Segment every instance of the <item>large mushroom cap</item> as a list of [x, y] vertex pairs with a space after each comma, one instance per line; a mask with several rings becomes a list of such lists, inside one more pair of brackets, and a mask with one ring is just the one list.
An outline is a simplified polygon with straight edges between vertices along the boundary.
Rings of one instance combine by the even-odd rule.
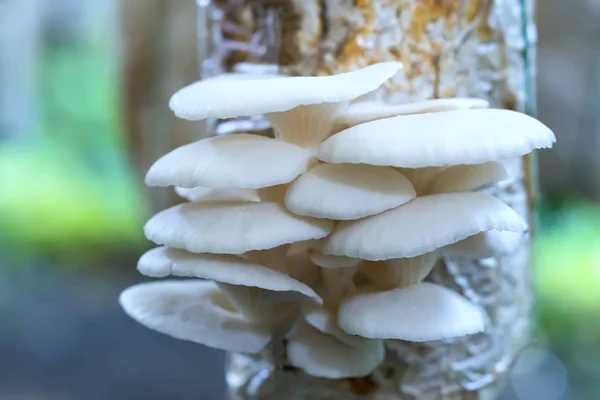
[[265, 347], [271, 339], [271, 334], [267, 328], [249, 322], [238, 312], [214, 283], [209, 281], [193, 280], [189, 281], [162, 281], [140, 284], [130, 287], [121, 293], [119, 301], [126, 313], [138, 322], [147, 327], [178, 339], [187, 340], [223, 350], [236, 352], [257, 353]]
[[555, 140], [554, 135], [550, 129], [537, 120], [524, 114], [507, 110], [494, 110], [485, 109], [452, 111], [437, 113], [409, 115], [383, 119], [354, 126], [332, 136], [321, 145], [318, 156], [323, 161], [335, 163], [362, 163], [375, 165], [411, 168], [464, 164], [477, 164], [497, 160], [521, 156], [535, 149], [551, 147]]
[[355, 125], [360, 123], [364, 123], [380, 119], [394, 117], [394, 116], [436, 112], [449, 111], [464, 109], [475, 109], [488, 108], [490, 103], [485, 100], [476, 98], [445, 98], [443, 99], [434, 99], [404, 104], [392, 104], [375, 101], [365, 101], [357, 102], [351, 105], [336, 118], [337, 123], [349, 125]]
[[433, 195], [420, 197], [400, 207], [357, 221], [343, 221], [338, 224], [333, 234], [326, 239], [322, 250], [324, 254], [340, 255], [374, 261], [396, 258], [406, 258], [415, 257], [435, 250], [481, 232], [494, 229], [502, 231], [525, 231], [528, 225], [511, 208], [501, 201], [491, 196], [481, 193], [454, 193]]
[[351, 298], [342, 303], [338, 315], [338, 324], [348, 333], [374, 339], [396, 339], [417, 342], [432, 341], [472, 334], [483, 331], [485, 323], [482, 311], [467, 300], [456, 293], [444, 287], [428, 283], [388, 291], [363, 294]]
[[163, 277], [171, 275], [182, 277], [196, 277], [231, 284], [259, 288], [272, 291], [291, 291], [300, 293], [321, 303], [320, 297], [311, 288], [286, 274], [252, 262], [237, 256], [218, 254], [200, 254], [190, 253], [183, 250], [163, 247], [158, 247], [147, 252], [141, 257], [138, 263], [138, 269], [142, 274], [154, 277]]
[[290, 335], [287, 346], [287, 355], [291, 364], [302, 369], [312, 376], [324, 377], [330, 379], [339, 379], [353, 377], [361, 377], [369, 374], [383, 361], [385, 354], [384, 346], [382, 341], [377, 341], [362, 339], [360, 344], [353, 346], [348, 345], [334, 336], [322, 332], [305, 322], [301, 320]]
[[267, 79], [256, 79], [255, 75], [245, 79], [239, 76], [234, 79], [208, 79], [194, 83], [176, 92], [170, 100], [170, 107], [178, 117], [190, 120], [199, 120], [207, 118], [230, 118], [242, 116], [251, 116], [269, 113], [286, 111], [301, 105], [348, 101], [375, 90], [400, 70], [403, 64], [395, 62], [386, 62], [372, 65], [355, 71], [328, 76], [306, 77], [271, 77]]
[[186, 188], [193, 188], [199, 186], [217, 188], [244, 188], [256, 189], [290, 182], [313, 166], [316, 162], [313, 154], [308, 150], [287, 142], [257, 135], [240, 133], [209, 138], [185, 145], [174, 150], [162, 157], [153, 164], [146, 175], [146, 183], [150, 186], [178, 186]]
[[313, 168], [292, 183], [286, 194], [285, 201], [287, 208], [295, 214], [339, 220], [347, 220], [358, 219], [397, 207], [413, 199], [416, 195], [414, 188], [406, 177], [394, 168], [355, 164], [322, 164]]
[[332, 221], [297, 216], [292, 214], [279, 204], [264, 202], [257, 203], [243, 202], [203, 202], [177, 205], [158, 213], [147, 222], [144, 229], [147, 238], [156, 243], [197, 253], [240, 254], [253, 250], [264, 250], [303, 240], [318, 239], [326, 236], [334, 229]]

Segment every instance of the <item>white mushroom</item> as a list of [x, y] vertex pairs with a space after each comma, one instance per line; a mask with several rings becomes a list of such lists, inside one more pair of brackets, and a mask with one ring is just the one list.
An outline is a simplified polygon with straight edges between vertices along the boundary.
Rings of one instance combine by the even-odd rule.
[[238, 256], [219, 254], [202, 254], [190, 253], [183, 250], [164, 247], [157, 247], [145, 253], [138, 262], [138, 271], [145, 275], [153, 277], [165, 277], [170, 275], [181, 277], [193, 277], [207, 279], [230, 284], [251, 287], [255, 287], [276, 292], [297, 292], [320, 303], [322, 302], [319, 296], [309, 287], [284, 273], [244, 259]]
[[130, 287], [121, 293], [119, 302], [129, 316], [146, 327], [179, 339], [192, 341], [215, 348], [233, 352], [256, 353], [262, 350], [271, 340], [271, 333], [268, 327], [249, 321], [234, 307], [219, 289], [214, 282], [194, 280], [186, 281], [162, 281], [140, 284]]
[[[497, 161], [526, 154], [536, 148], [549, 147], [556, 139], [547, 127], [526, 115], [504, 110], [474, 110], [490, 106], [486, 101], [475, 99], [439, 99], [401, 105], [361, 102], [349, 105], [354, 100], [377, 89], [400, 70], [401, 63], [388, 62], [333, 76], [287, 77], [275, 75], [229, 74], [191, 84], [174, 94], [169, 105], [177, 116], [188, 120], [225, 119], [263, 115], [273, 128], [275, 139], [243, 132], [206, 139], [177, 148], [154, 163], [145, 178], [149, 186], [174, 186], [179, 195], [193, 201], [161, 211], [144, 225], [145, 237], [163, 246], [145, 253], [137, 263], [140, 273], [154, 277], [194, 277], [194, 281], [165, 281], [135, 285], [121, 293], [120, 304], [131, 317], [148, 327], [171, 336], [234, 352], [258, 353], [270, 342], [287, 338], [287, 356], [290, 363], [311, 375], [333, 379], [367, 376], [385, 357], [384, 339], [419, 341], [441, 340], [483, 331], [485, 314], [468, 300], [444, 287], [423, 282], [443, 252], [472, 258], [514, 252], [528, 226], [507, 204], [485, 193], [468, 192], [505, 178], [506, 172]], [[338, 133], [333, 128], [359, 124]]]
[[144, 229], [147, 238], [155, 243], [199, 253], [240, 254], [253, 250], [263, 250], [298, 241], [325, 237], [332, 231], [334, 223], [330, 221], [298, 216], [292, 214], [281, 205], [276, 203], [226, 202], [204, 202], [200, 203], [188, 203], [175, 206], [158, 213], [147, 222]]
[[420, 197], [400, 207], [357, 221], [343, 221], [338, 224], [333, 234], [326, 239], [322, 250], [324, 254], [340, 255], [374, 261], [397, 258], [408, 258], [418, 256], [459, 241], [478, 233], [494, 229], [502, 231], [525, 231], [528, 225], [511, 208], [501, 201], [489, 195], [477, 192], [471, 193], [454, 193], [434, 195]]
[[214, 280], [219, 286], [230, 298], [237, 308], [254, 321], [260, 321], [272, 319], [273, 310], [280, 303], [303, 303], [310, 299], [321, 304], [321, 298], [309, 287], [297, 280], [292, 278], [284, 272], [277, 271], [236, 256], [228, 255], [202, 254], [189, 253], [183, 250], [161, 247], [149, 251], [142, 256], [138, 263], [138, 269], [142, 274], [154, 277], [164, 277], [170, 275], [182, 277], [193, 277]]
[[445, 169], [435, 176], [427, 190], [428, 194], [459, 192], [464, 192], [478, 189], [490, 184], [498, 182], [507, 178], [507, 171], [501, 163], [493, 161], [481, 164], [453, 166]]
[[329, 76], [307, 77], [278, 77], [266, 79], [210, 79], [197, 82], [178, 91], [170, 100], [170, 107], [178, 117], [190, 120], [199, 120], [207, 118], [229, 118], [264, 114], [274, 127], [277, 138], [306, 147], [311, 147], [321, 142], [329, 133], [338, 112], [351, 100], [373, 91], [398, 72], [402, 65], [395, 62], [387, 62], [372, 65], [355, 71]]
[[412, 286], [383, 292], [367, 293], [358, 295], [348, 299], [342, 303], [338, 315], [339, 326], [348, 333], [374, 339], [396, 339], [417, 342], [431, 341], [445, 339], [482, 332], [485, 326], [483, 313], [480, 309], [458, 294], [444, 287], [428, 283], [422, 283]]
[[361, 271], [368, 279], [375, 290], [388, 290], [400, 287], [406, 287], [420, 283], [428, 276], [438, 259], [438, 255], [434, 251], [423, 255], [411, 258], [407, 258], [393, 259], [382, 261], [366, 263]]
[[223, 136], [212, 137], [179, 147], [162, 157], [153, 164], [146, 175], [146, 184], [150, 186], [168, 186], [172, 185], [187, 188], [198, 187], [256, 189], [290, 182], [309, 169], [315, 164], [315, 158], [310, 151], [290, 143], [257, 135], [240, 133]]
[[360, 377], [368, 375], [382, 362], [385, 356], [385, 349], [382, 341], [361, 339], [359, 343], [351, 346], [332, 335], [323, 333], [304, 321], [300, 321], [289, 335], [287, 346], [287, 358], [293, 366], [300, 368], [310, 375], [332, 379], [338, 379], [354, 377]]
[[323, 161], [337, 163], [362, 163], [375, 165], [411, 168], [465, 164], [477, 164], [521, 156], [535, 149], [551, 147], [555, 140], [554, 135], [550, 129], [537, 120], [524, 114], [507, 110], [461, 110], [436, 113], [408, 115], [383, 119], [354, 126], [332, 136], [321, 145], [317, 156]]
[[400, 172], [393, 168], [354, 164], [320, 164], [301, 176], [290, 185], [285, 197], [285, 203], [288, 209], [296, 214], [301, 215], [339, 220], [347, 220], [358, 219], [397, 207], [415, 198], [416, 192], [408, 179]]
[[488, 108], [490, 103], [485, 100], [474, 98], [445, 98], [443, 99], [434, 99], [405, 104], [393, 104], [375, 101], [360, 101], [351, 105], [336, 118], [336, 123], [348, 125], [353, 125], [396, 116], [457, 110], [466, 109], [479, 109]]
[[523, 243], [525, 232], [515, 232], [491, 230], [492, 231], [485, 232], [475, 235], [446, 247], [444, 251], [472, 259], [479, 259], [488, 258], [494, 256], [503, 256], [514, 253]]
[[208, 188], [204, 187], [186, 188], [176, 187], [175, 192], [180, 196], [192, 202], [207, 201], [243, 201], [256, 202], [260, 201], [259, 195], [256, 190], [250, 189], [222, 188]]

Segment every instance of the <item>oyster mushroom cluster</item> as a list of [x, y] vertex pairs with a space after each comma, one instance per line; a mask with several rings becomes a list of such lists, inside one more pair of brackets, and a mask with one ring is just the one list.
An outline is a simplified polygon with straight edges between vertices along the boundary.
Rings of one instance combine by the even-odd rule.
[[485, 330], [486, 314], [465, 298], [444, 287], [423, 281], [445, 251], [479, 259], [516, 250], [528, 226], [507, 204], [478, 190], [507, 177], [500, 160], [522, 156], [537, 148], [550, 147], [555, 140], [553, 133], [539, 121], [518, 112], [489, 109], [487, 102], [476, 99], [441, 99], [401, 105], [355, 100], [377, 89], [400, 70], [400, 63], [386, 62], [339, 75], [314, 77], [264, 76], [229, 74], [195, 83], [176, 92], [169, 105], [178, 117], [193, 120], [263, 115], [272, 125], [275, 138], [243, 133], [207, 138], [178, 148], [159, 159], [150, 169], [145, 180], [149, 186], [170, 186], [190, 201], [165, 210], [152, 217], [144, 227], [147, 238], [161, 246], [141, 256], [137, 270], [152, 278], [182, 277], [186, 280], [161, 280], [136, 285], [124, 291], [119, 300], [126, 313], [145, 326], [174, 337], [233, 352], [258, 353], [273, 341], [286, 343], [287, 362], [311, 375], [330, 378], [366, 376], [385, 358], [383, 340], [432, 341], [472, 334]]

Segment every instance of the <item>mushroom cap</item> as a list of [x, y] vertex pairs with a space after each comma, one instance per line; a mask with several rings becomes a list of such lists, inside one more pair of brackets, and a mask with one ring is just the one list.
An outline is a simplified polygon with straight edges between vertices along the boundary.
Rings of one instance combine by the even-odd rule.
[[334, 225], [332, 221], [297, 216], [292, 214], [281, 205], [276, 203], [226, 202], [202, 202], [181, 204], [162, 211], [150, 219], [144, 227], [145, 237], [156, 243], [197, 253], [240, 254], [253, 250], [266, 250], [285, 244], [303, 240], [316, 239], [327, 236], [333, 229]]
[[190, 253], [183, 250], [164, 247], [157, 247], [145, 253], [138, 262], [138, 271], [145, 275], [153, 277], [163, 277], [171, 275], [181, 277], [193, 277], [212, 280], [228, 284], [259, 288], [271, 291], [284, 292], [291, 291], [300, 293], [321, 303], [321, 299], [311, 288], [286, 274], [263, 266], [233, 255], [213, 254], [200, 254]]
[[527, 225], [514, 210], [498, 199], [483, 193], [474, 192], [470, 193], [454, 193], [433, 195], [420, 197], [400, 207], [357, 221], [343, 221], [338, 224], [333, 234], [326, 239], [322, 250], [323, 254], [340, 255], [374, 261], [390, 259], [415, 257], [435, 250], [441, 247], [454, 243], [481, 232], [495, 229], [503, 231], [523, 231], [527, 229]]
[[525, 237], [525, 232], [516, 232], [491, 230], [477, 234], [446, 247], [445, 250], [451, 253], [459, 255], [466, 258], [475, 259], [482, 259], [494, 256], [504, 256], [516, 252], [519, 247], [523, 245]]
[[338, 322], [341, 328], [348, 333], [374, 339], [396, 339], [416, 342], [433, 341], [477, 333], [483, 331], [485, 323], [482, 311], [469, 301], [458, 294], [444, 287], [428, 283], [422, 283], [413, 286], [382, 292], [361, 294], [351, 298], [342, 303], [338, 315]]
[[150, 186], [168, 186], [172, 185], [187, 188], [198, 187], [256, 189], [290, 182], [313, 166], [316, 160], [311, 151], [287, 142], [253, 134], [240, 133], [208, 138], [179, 147], [157, 160], [150, 168], [146, 176], [146, 184]]
[[445, 169], [435, 176], [427, 190], [428, 194], [458, 192], [464, 192], [478, 189], [489, 184], [501, 181], [508, 177], [508, 174], [501, 162], [491, 161], [483, 164], [453, 166]]
[[393, 104], [376, 101], [363, 101], [357, 102], [351, 105], [336, 118], [336, 122], [341, 124], [352, 125], [368, 122], [380, 119], [403, 115], [459, 110], [464, 109], [483, 109], [489, 107], [489, 102], [485, 100], [476, 98], [446, 98], [442, 99], [433, 99], [404, 104]]
[[400, 172], [390, 167], [382, 167], [360, 164], [320, 164], [304, 174], [291, 184], [286, 194], [285, 201], [287, 208], [295, 214], [323, 218], [339, 220], [353, 220], [380, 213], [386, 210], [397, 207], [415, 198], [416, 193], [410, 181]]
[[354, 377], [360, 377], [368, 375], [384, 360], [385, 352], [383, 342], [363, 339], [361, 345], [351, 346], [341, 341], [334, 336], [322, 332], [305, 322], [301, 320], [289, 335], [287, 346], [287, 357], [291, 364], [303, 370], [310, 375], [332, 379], [338, 379]]
[[335, 163], [362, 163], [375, 165], [411, 168], [465, 164], [477, 164], [525, 155], [535, 149], [551, 147], [555, 140], [554, 135], [550, 129], [536, 119], [521, 113], [507, 110], [485, 109], [481, 110], [465, 110], [401, 116], [383, 119], [354, 126], [332, 136], [321, 145], [317, 156], [323, 161]]
[[247, 321], [232, 305], [214, 282], [195, 280], [180, 281], [161, 281], [138, 284], [128, 288], [122, 292], [119, 298], [120, 305], [129, 316], [144, 326], [175, 338], [195, 342], [226, 351], [249, 353], [256, 353], [263, 349], [271, 340], [271, 334], [266, 327]]
[[238, 76], [234, 79], [208, 79], [194, 83], [181, 89], [172, 96], [169, 105], [177, 117], [189, 120], [199, 120], [209, 118], [232, 118], [242, 116], [251, 116], [269, 113], [286, 111], [301, 105], [310, 105], [315, 104], [348, 101], [373, 91], [378, 88], [401, 69], [402, 64], [397, 62], [383, 62], [353, 71], [330, 76], [292, 77], [269, 77], [269, 79], [257, 79], [253, 74], [247, 79]]
[[220, 188], [209, 188], [203, 187], [187, 188], [175, 187], [175, 192], [180, 196], [192, 202], [207, 201], [239, 201], [258, 202], [260, 199], [258, 192], [252, 189]]

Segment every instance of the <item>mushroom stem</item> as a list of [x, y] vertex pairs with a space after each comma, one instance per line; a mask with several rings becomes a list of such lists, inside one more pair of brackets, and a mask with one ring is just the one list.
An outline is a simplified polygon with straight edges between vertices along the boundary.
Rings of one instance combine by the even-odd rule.
[[285, 195], [288, 189], [289, 185], [285, 184], [277, 185], [260, 189], [257, 191], [260, 201], [266, 202], [270, 202], [283, 203], [284, 201]]
[[267, 291], [260, 288], [235, 285], [221, 282], [215, 282], [219, 287], [227, 296], [233, 305], [250, 321], [261, 321], [265, 319], [264, 310], [260, 303], [264, 301]]
[[322, 270], [323, 284], [323, 296], [325, 307], [326, 308], [332, 311], [337, 310], [342, 300], [353, 293], [355, 289], [353, 282], [353, 278], [357, 269], [355, 266], [350, 268], [340, 268], [324, 269]]
[[288, 274], [288, 266], [287, 255], [290, 245], [286, 244], [272, 249], [266, 250], [251, 251], [245, 254], [250, 261], [260, 264], [268, 268], [284, 273]]
[[348, 102], [336, 102], [334, 103], [325, 103], [310, 105], [301, 105], [284, 112], [276, 112], [265, 114], [265, 118], [269, 121], [274, 129], [275, 137], [284, 141], [308, 148], [316, 147], [331, 134], [332, 129], [336, 116], [348, 106]]
[[418, 196], [422, 196], [428, 193], [429, 188], [436, 176], [440, 174], [446, 167], [424, 167], [422, 168], [396, 168], [401, 172], [407, 177], [412, 184], [416, 191]]
[[388, 290], [406, 287], [421, 283], [429, 274], [433, 268], [438, 258], [436, 252], [430, 252], [418, 257], [410, 258], [393, 259], [366, 264], [362, 271], [378, 290]]

